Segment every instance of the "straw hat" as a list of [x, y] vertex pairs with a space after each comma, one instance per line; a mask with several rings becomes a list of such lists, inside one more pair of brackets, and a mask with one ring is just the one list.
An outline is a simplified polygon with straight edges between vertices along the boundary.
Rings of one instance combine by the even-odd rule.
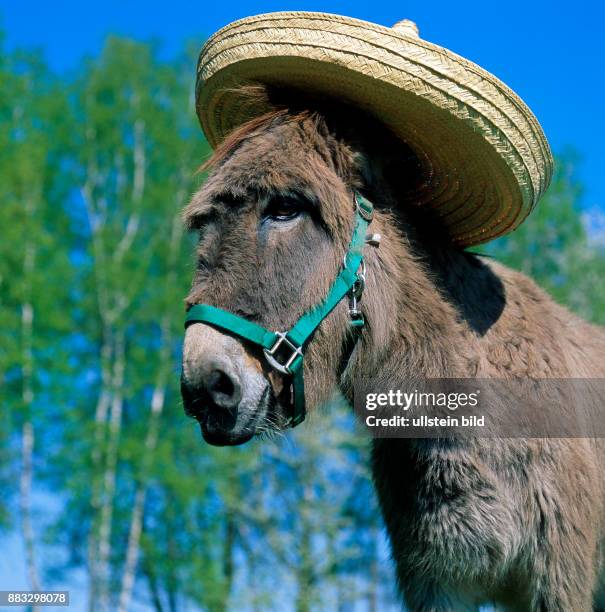
[[478, 245], [513, 230], [527, 217], [550, 182], [553, 161], [547, 140], [535, 116], [514, 92], [487, 71], [444, 48], [420, 39], [416, 25], [406, 19], [390, 28], [343, 16], [305, 12], [279, 12], [241, 19], [221, 29], [206, 42], [199, 59], [196, 94], [198, 116], [209, 143], [214, 147], [234, 128], [251, 117], [249, 108], [243, 108], [232, 88], [239, 83], [258, 82], [291, 87], [340, 99], [374, 115], [415, 151], [423, 169], [422, 187], [415, 192], [413, 204], [432, 208], [447, 229], [453, 241], [460, 246]]

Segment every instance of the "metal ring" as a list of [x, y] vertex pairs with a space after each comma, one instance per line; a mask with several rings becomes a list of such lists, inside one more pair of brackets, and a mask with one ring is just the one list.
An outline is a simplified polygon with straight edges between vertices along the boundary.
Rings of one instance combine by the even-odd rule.
[[[361, 273], [360, 275], [363, 276], [363, 277], [365, 281], [366, 271], [366, 267], [365, 260], [366, 259], [362, 258], [357, 272], [358, 276], [359, 274], [359, 269], [361, 269]], [[346, 260], [348, 253], [344, 255], [343, 260], [343, 268], [347, 268], [347, 264]]]

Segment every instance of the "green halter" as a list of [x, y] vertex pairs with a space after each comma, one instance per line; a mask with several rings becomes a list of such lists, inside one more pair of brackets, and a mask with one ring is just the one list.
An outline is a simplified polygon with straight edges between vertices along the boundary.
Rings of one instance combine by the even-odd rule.
[[343, 268], [334, 281], [325, 299], [301, 316], [292, 328], [286, 332], [273, 332], [255, 323], [216, 307], [204, 304], [193, 305], [186, 314], [185, 328], [194, 323], [202, 322], [262, 347], [268, 364], [277, 371], [291, 377], [292, 400], [293, 412], [289, 421], [289, 426], [294, 427], [303, 421], [306, 413], [304, 396], [303, 355], [308, 341], [319, 325], [348, 293], [350, 300], [349, 310], [352, 325], [357, 328], [363, 327], [364, 319], [357, 305], [365, 284], [363, 261], [363, 248], [366, 241], [366, 232], [373, 215], [373, 204], [355, 191], [355, 225], [349, 248], [344, 258]]

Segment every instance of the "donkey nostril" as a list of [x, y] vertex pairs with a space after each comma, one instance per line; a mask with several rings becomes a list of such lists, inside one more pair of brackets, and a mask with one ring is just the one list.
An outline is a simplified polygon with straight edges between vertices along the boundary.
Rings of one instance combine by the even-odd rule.
[[206, 387], [207, 391], [216, 405], [227, 408], [235, 407], [239, 402], [241, 398], [241, 390], [239, 382], [235, 377], [221, 370], [215, 369], [210, 373], [206, 382]]
[[230, 377], [220, 370], [214, 370], [209, 377], [208, 386], [210, 391], [219, 393], [230, 396], [233, 395], [234, 389], [234, 385]]

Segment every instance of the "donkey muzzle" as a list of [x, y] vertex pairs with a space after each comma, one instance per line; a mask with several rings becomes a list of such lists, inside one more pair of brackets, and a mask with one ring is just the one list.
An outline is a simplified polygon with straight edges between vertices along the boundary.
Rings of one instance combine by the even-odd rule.
[[267, 414], [272, 391], [259, 362], [247, 354], [242, 344], [237, 340], [203, 323], [197, 323], [187, 327], [183, 352], [183, 366], [181, 382], [181, 391], [184, 403], [185, 412], [199, 421], [204, 439], [212, 445], [237, 445], [248, 441], [257, 431]]

